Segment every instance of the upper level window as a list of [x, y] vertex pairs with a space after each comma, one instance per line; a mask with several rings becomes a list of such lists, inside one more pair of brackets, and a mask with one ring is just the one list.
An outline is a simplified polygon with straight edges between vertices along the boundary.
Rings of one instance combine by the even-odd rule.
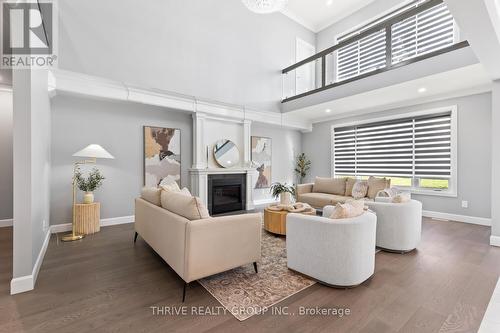
[[443, 109], [421, 112], [414, 115], [380, 121], [356, 124], [342, 125], [333, 128], [332, 133], [333, 152], [332, 161], [333, 176], [346, 176], [364, 178], [371, 176], [391, 177], [393, 186], [410, 188], [416, 192], [446, 193], [453, 196], [456, 189], [455, 147], [456, 143], [456, 107], [448, 107]]
[[[379, 31], [339, 49], [336, 59], [336, 81], [342, 81], [387, 66], [387, 57], [390, 56], [391, 63], [395, 64], [452, 45], [458, 41], [458, 30], [453, 18], [446, 5], [442, 3], [417, 14], [391, 25], [390, 43], [391, 55], [386, 55], [386, 39], [389, 38], [384, 28]], [[361, 33], [374, 26], [412, 8], [416, 7], [428, 1], [418, 0], [410, 3], [378, 19], [372, 21], [362, 27], [341, 36], [337, 38], [337, 43]]]

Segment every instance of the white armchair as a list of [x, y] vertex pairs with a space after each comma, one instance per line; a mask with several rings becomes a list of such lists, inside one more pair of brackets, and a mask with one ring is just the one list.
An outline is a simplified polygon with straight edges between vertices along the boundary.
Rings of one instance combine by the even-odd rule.
[[377, 247], [388, 251], [405, 253], [414, 250], [418, 245], [421, 238], [422, 216], [422, 203], [414, 199], [404, 203], [381, 202], [386, 200], [377, 198], [375, 202], [366, 202], [370, 209], [376, 213], [377, 217], [377, 228], [376, 243]]
[[[373, 275], [375, 263], [375, 239], [377, 219], [374, 213], [367, 212], [362, 215], [351, 219], [344, 219], [334, 220], [323, 217], [295, 214], [288, 214], [287, 219], [287, 248], [288, 268], [313, 278], [326, 285], [337, 287], [352, 287], [361, 284]], [[329, 216], [333, 207], [328, 206], [324, 207], [324, 216]]]

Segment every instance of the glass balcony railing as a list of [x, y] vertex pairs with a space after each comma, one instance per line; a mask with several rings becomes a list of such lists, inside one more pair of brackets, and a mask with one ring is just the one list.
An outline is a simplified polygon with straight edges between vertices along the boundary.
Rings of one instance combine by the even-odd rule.
[[419, 0], [381, 22], [366, 26], [362, 29], [341, 38], [337, 44], [327, 49], [282, 70], [283, 80], [283, 102], [289, 101], [356, 80], [457, 49], [468, 46], [468, 41], [460, 40], [457, 26], [450, 12], [442, 0], [435, 0], [423, 1]]

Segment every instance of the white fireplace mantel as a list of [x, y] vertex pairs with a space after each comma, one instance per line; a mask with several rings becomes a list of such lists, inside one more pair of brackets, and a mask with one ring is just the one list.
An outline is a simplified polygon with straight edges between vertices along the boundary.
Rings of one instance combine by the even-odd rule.
[[[254, 209], [253, 194], [253, 188], [257, 175], [255, 168], [246, 167], [251, 164], [251, 121], [246, 119], [221, 118], [206, 114], [202, 112], [197, 112], [192, 115], [193, 119], [193, 164], [191, 169], [189, 169], [191, 188], [192, 193], [197, 196], [206, 204], [208, 200], [208, 175], [215, 174], [246, 174], [246, 210]], [[232, 168], [225, 168], [219, 167], [213, 157], [213, 147], [216, 141], [221, 139], [227, 139], [232, 140], [240, 151], [240, 161], [239, 165]]]

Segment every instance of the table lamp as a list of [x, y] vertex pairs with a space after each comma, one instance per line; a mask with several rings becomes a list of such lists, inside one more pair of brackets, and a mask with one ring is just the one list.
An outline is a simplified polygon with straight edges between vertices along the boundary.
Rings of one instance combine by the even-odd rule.
[[72, 233], [66, 235], [61, 238], [61, 240], [66, 242], [78, 240], [84, 238], [84, 235], [75, 233], [75, 214], [76, 192], [77, 183], [76, 180], [76, 172], [79, 165], [88, 164], [95, 164], [97, 159], [97, 158], [104, 159], [114, 159], [114, 157], [102, 147], [97, 144], [92, 144], [72, 155], [75, 157], [81, 157], [86, 159], [74, 163], [73, 176], [72, 185], [73, 189], [72, 208]]

